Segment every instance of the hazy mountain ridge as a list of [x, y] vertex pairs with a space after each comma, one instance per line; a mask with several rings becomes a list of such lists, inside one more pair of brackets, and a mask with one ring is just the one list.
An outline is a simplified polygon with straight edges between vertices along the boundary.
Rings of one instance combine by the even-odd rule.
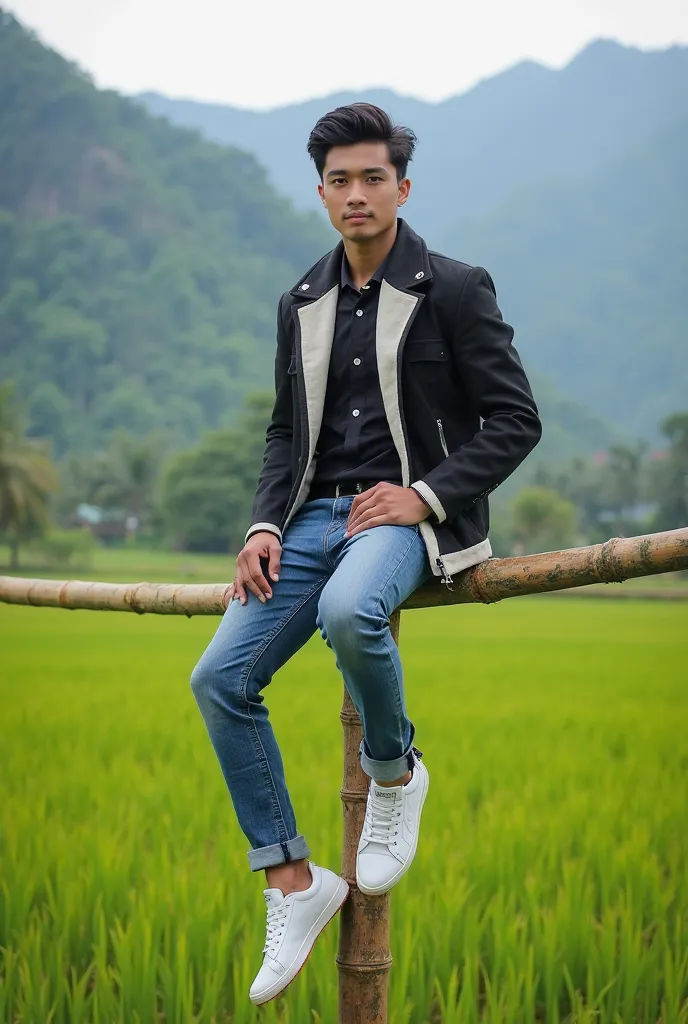
[[405, 216], [436, 250], [486, 266], [493, 275], [506, 318], [515, 323], [518, 345], [531, 369], [550, 378], [563, 393], [633, 434], [657, 437], [657, 421], [686, 404], [688, 393], [687, 317], [684, 293], [688, 270], [685, 236], [688, 216], [685, 196], [688, 108], [688, 48], [678, 46], [659, 52], [644, 52], [602, 40], [587, 47], [558, 72], [527, 61], [437, 105], [382, 90], [338, 94], [262, 113], [142, 96], [148, 107], [193, 124], [221, 140], [248, 141], [281, 189], [305, 207], [316, 204], [316, 174], [304, 148], [308, 133], [318, 116], [338, 104], [365, 98], [388, 109], [395, 119], [412, 127], [419, 136], [418, 151], [409, 170], [413, 185]]
[[[174, 447], [195, 439], [205, 428], [231, 423], [248, 390], [272, 387], [277, 296], [338, 239], [318, 218], [293, 211], [288, 200], [271, 189], [263, 169], [250, 154], [205, 142], [194, 132], [169, 125], [114, 92], [97, 90], [83, 72], [43, 45], [14, 18], [0, 9], [0, 334], [0, 376], [16, 380], [20, 397], [27, 400], [33, 434], [52, 437], [57, 453], [97, 448], [116, 425], [140, 434], [159, 429]], [[537, 380], [547, 427], [539, 453], [553, 456], [603, 447], [615, 434], [606, 422], [576, 403], [562, 402], [548, 382]]]
[[561, 70], [554, 71], [528, 61], [481, 82], [467, 92], [434, 104], [383, 89], [340, 92], [312, 100], [267, 111], [247, 111], [229, 106], [171, 99], [151, 92], [137, 97], [150, 111], [197, 129], [215, 141], [248, 149], [266, 168], [275, 186], [303, 209], [319, 209], [316, 174], [305, 148], [309, 131], [320, 116], [337, 105], [363, 99], [378, 104], [416, 132], [420, 141], [410, 171], [414, 185], [408, 210], [415, 226], [432, 246], [438, 246], [446, 223], [447, 205], [453, 205], [456, 217], [490, 211], [514, 189], [537, 180], [588, 173], [688, 112], [688, 47], [646, 53], [607, 40], [590, 44]]

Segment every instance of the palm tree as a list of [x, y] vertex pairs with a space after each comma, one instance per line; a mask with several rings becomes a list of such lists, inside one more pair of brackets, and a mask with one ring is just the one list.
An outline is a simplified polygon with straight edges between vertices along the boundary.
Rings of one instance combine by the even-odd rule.
[[57, 473], [43, 443], [25, 436], [23, 425], [13, 400], [14, 388], [11, 383], [0, 384], [0, 534], [5, 536], [10, 548], [10, 568], [15, 571], [19, 566], [19, 547], [21, 542], [45, 531], [50, 522], [49, 498], [58, 488]]

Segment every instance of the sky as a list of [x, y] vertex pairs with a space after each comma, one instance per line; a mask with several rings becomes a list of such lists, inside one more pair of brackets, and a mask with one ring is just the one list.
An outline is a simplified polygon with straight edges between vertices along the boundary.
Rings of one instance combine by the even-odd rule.
[[645, 49], [660, 49], [676, 43], [688, 44], [688, 2], [684, 0], [503, 0], [361, 0], [338, 4], [327, 0], [194, 0], [193, 4], [174, 0], [0, 0], [44, 41], [91, 73], [97, 84], [131, 94], [144, 90], [256, 109], [266, 109], [339, 91], [382, 86], [432, 102], [444, 99], [526, 58], [559, 68], [594, 38], [610, 38]]

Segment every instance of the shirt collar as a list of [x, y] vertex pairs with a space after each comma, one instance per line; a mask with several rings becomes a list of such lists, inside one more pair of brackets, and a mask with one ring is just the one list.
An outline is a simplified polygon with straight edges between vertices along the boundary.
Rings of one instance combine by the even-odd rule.
[[[394, 288], [413, 295], [418, 287], [425, 289], [433, 276], [426, 244], [423, 238], [415, 233], [403, 218], [397, 217], [397, 235], [384, 270], [384, 281]], [[290, 290], [290, 295], [302, 302], [316, 301], [332, 288], [340, 288], [344, 244], [341, 238], [336, 246], [313, 265], [296, 283]]]
[[[348, 262], [345, 251], [343, 249], [342, 254], [340, 280], [340, 288], [347, 286], [354, 291], [359, 291], [352, 279]], [[387, 263], [389, 259], [389, 253], [370, 278], [367, 284], [373, 281], [379, 283], [382, 281]]]

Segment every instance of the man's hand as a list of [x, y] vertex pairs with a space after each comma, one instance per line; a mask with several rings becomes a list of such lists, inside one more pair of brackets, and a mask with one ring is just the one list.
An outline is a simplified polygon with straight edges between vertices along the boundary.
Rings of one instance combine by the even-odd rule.
[[268, 559], [268, 571], [270, 579], [277, 581], [279, 577], [280, 561], [282, 546], [277, 536], [269, 531], [258, 531], [250, 536], [244, 547], [238, 554], [235, 571], [235, 579], [226, 592], [227, 605], [238, 595], [243, 606], [247, 600], [246, 587], [263, 603], [273, 596], [269, 580], [265, 577], [260, 562], [261, 557]]
[[386, 482], [381, 482], [354, 497], [347, 522], [346, 538], [371, 527], [387, 524], [402, 525], [414, 525], [427, 518], [432, 511], [413, 488], [400, 486]]

